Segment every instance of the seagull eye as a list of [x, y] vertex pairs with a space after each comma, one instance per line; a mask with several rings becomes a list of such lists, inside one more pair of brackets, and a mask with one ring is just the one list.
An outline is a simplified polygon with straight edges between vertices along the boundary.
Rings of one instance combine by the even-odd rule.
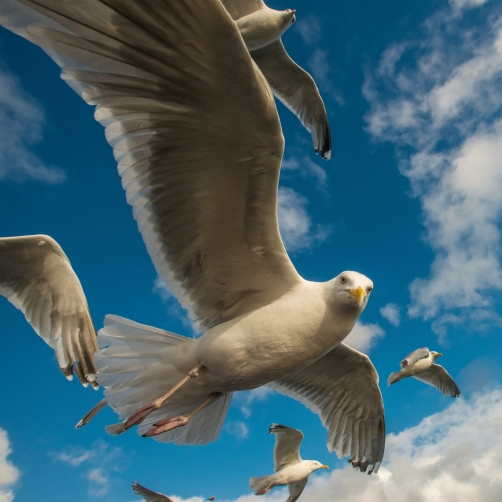
[[340, 278], [340, 282], [343, 284], [344, 284], [348, 281], [347, 280], [345, 276], [341, 276]]
[[373, 288], [372, 287], [368, 287], [366, 290], [368, 294], [371, 293], [371, 292]]

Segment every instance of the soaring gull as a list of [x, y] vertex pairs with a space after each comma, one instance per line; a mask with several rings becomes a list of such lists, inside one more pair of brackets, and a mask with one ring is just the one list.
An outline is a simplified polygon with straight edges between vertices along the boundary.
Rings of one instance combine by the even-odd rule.
[[[95, 117], [105, 128], [106, 137], [113, 149], [127, 198], [157, 272], [187, 310], [204, 335], [195, 340], [114, 316], [108, 316], [97, 340], [101, 348], [95, 355], [98, 383], [105, 387], [106, 402], [124, 421], [108, 430], [117, 434], [138, 424], [139, 434], [178, 444], [205, 444], [219, 436], [233, 392], [268, 385], [300, 401], [319, 414], [328, 431], [327, 449], [350, 457], [350, 462], [362, 471], [376, 472], [383, 458], [385, 435], [383, 406], [376, 372], [368, 357], [342, 344], [367, 304], [374, 283], [358, 272], [343, 272], [325, 283], [305, 281], [296, 271], [281, 241], [277, 219], [277, 192], [284, 142], [275, 103], [266, 79], [251, 58], [236, 25], [219, 0], [167, 0], [161, 1], [83, 0], [68, 3], [58, 0], [4, 0], [0, 5], [0, 23], [43, 48], [62, 68], [62, 78], [87, 102], [96, 107]], [[78, 362], [83, 342], [79, 329], [71, 341]], [[37, 313], [45, 326], [51, 323], [50, 308]], [[85, 376], [88, 381], [95, 377], [92, 367]]]
[[223, 4], [236, 22], [241, 34], [252, 57], [262, 72], [276, 97], [299, 118], [306, 129], [311, 133], [315, 151], [328, 160], [331, 155], [331, 136], [325, 107], [316, 85], [310, 74], [304, 70], [292, 60], [286, 51], [280, 37], [296, 21], [295, 10], [288, 9], [283, 12], [268, 8], [262, 0], [221, 0]]
[[269, 492], [273, 487], [288, 485], [289, 492], [289, 496], [286, 502], [294, 502], [299, 498], [307, 483], [309, 475], [320, 469], [328, 469], [328, 467], [315, 460], [302, 460], [300, 456], [300, 445], [304, 437], [302, 431], [278, 424], [272, 424], [269, 428], [269, 433], [276, 435], [276, 443], [274, 449], [274, 455], [275, 473], [272, 475], [253, 478], [250, 479], [250, 487], [255, 493], [255, 495], [263, 495]]
[[410, 354], [400, 362], [401, 370], [390, 374], [388, 378], [388, 384], [389, 386], [403, 379], [411, 376], [418, 380], [434, 387], [441, 391], [444, 395], [448, 395], [455, 398], [461, 395], [460, 390], [452, 378], [445, 369], [434, 361], [439, 357], [443, 355], [439, 352], [431, 351], [427, 348], [420, 348]]

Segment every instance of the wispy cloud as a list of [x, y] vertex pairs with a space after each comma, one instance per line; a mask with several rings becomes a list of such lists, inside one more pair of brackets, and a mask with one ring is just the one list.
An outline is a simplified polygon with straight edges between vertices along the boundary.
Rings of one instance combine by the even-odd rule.
[[385, 334], [384, 330], [377, 324], [365, 324], [360, 321], [359, 320], [346, 338], [345, 337], [344, 343], [357, 350], [367, 353], [376, 343], [378, 339], [383, 337]]
[[242, 421], [237, 420], [233, 420], [227, 422], [224, 427], [224, 430], [230, 434], [240, 440], [247, 438], [249, 434], [248, 426]]
[[278, 195], [278, 217], [280, 230], [282, 239], [287, 250], [292, 252], [296, 252], [308, 249], [326, 240], [330, 233], [330, 229], [328, 226], [319, 224], [314, 226], [310, 217], [306, 209], [308, 203], [307, 199], [290, 188], [280, 187]]
[[400, 325], [400, 309], [398, 305], [391, 303], [389, 303], [383, 307], [379, 309], [380, 314], [391, 324], [396, 327]]
[[311, 16], [302, 17], [296, 24], [295, 28], [300, 34], [303, 40], [307, 44], [316, 44], [320, 42], [322, 36], [322, 32], [321, 25], [317, 17], [310, 15]]
[[75, 447], [73, 446], [62, 452], [52, 452], [52, 456], [58, 460], [77, 468], [82, 467], [85, 471], [83, 475], [89, 482], [88, 493], [94, 497], [102, 497], [108, 492], [113, 481], [111, 474], [119, 471], [117, 459], [123, 456], [120, 448], [116, 447], [111, 448], [105, 442], [98, 440], [88, 449], [79, 446]]
[[311, 178], [315, 180], [318, 188], [325, 190], [327, 183], [327, 174], [325, 170], [306, 156], [300, 159], [296, 157], [289, 157], [288, 159], [284, 159], [282, 163], [282, 168], [283, 172], [291, 172], [299, 175], [304, 178]]
[[263, 386], [249, 391], [240, 392], [236, 393], [234, 398], [235, 402], [239, 403], [241, 411], [247, 419], [251, 414], [251, 410], [252, 404], [256, 401], [260, 402], [264, 402], [270, 395], [275, 392], [271, 389]]
[[25, 93], [17, 79], [5, 69], [0, 66], [0, 180], [9, 179], [19, 182], [33, 180], [49, 184], [58, 184], [65, 181], [66, 175], [61, 169], [47, 165], [32, 152], [31, 148], [42, 140], [42, 128], [44, 121], [44, 115], [40, 106], [32, 97]]
[[12, 502], [14, 499], [14, 494], [12, 490], [12, 487], [19, 478], [20, 474], [18, 470], [11, 462], [8, 458], [12, 451], [11, 445], [6, 431], [0, 428], [0, 502]]
[[382, 56], [379, 67], [367, 79], [363, 90], [371, 106], [367, 119], [368, 130], [376, 140], [395, 142], [401, 172], [410, 180], [414, 196], [420, 199], [426, 230], [426, 239], [436, 254], [428, 278], [417, 278], [410, 287], [411, 297], [409, 315], [434, 320], [433, 327], [444, 339], [449, 323], [465, 324], [491, 307], [490, 292], [502, 291], [501, 238], [499, 227], [502, 217], [502, 95], [499, 88], [502, 75], [502, 15], [500, 11], [482, 11], [483, 22], [467, 27], [459, 12], [460, 8], [479, 6], [486, 2], [454, 1], [452, 9], [443, 10], [428, 19], [424, 26], [424, 38], [419, 41], [408, 41], [390, 46]]

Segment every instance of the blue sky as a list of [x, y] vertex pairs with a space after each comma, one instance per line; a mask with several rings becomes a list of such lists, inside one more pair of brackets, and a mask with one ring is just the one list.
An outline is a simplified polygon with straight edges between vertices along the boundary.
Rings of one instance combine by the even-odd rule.
[[[348, 469], [325, 449], [326, 433], [316, 415], [290, 399], [262, 390], [235, 397], [225, 427], [216, 443], [203, 447], [179, 447], [142, 439], [133, 432], [111, 439], [102, 428], [117, 419], [109, 409], [88, 426], [76, 432], [74, 425], [101, 395], [62, 378], [51, 350], [35, 334], [20, 312], [4, 299], [0, 303], [0, 334], [2, 398], [0, 417], [0, 502], [69, 500], [125, 502], [134, 500], [130, 487], [132, 480], [185, 501], [215, 494], [218, 500], [249, 501], [248, 478], [272, 472], [273, 438], [265, 432], [273, 421], [299, 428], [305, 433], [301, 456], [325, 462], [334, 470], [315, 477], [301, 500], [358, 500], [364, 495], [375, 501], [426, 500], [495, 500], [502, 487], [500, 469], [502, 398], [498, 360], [502, 347], [502, 276], [500, 231], [502, 210], [502, 6], [493, 0], [458, 0], [317, 2], [276, 0], [268, 4], [279, 9], [296, 8], [298, 22], [282, 37], [289, 54], [316, 78], [328, 111], [334, 145], [332, 160], [326, 163], [314, 155], [308, 135], [290, 112], [278, 104], [286, 144], [279, 201], [282, 234], [298, 271], [309, 280], [327, 280], [343, 270], [357, 270], [369, 276], [376, 286], [351, 343], [368, 353], [381, 376], [389, 440], [381, 474], [369, 478]], [[125, 199], [110, 148], [90, 109], [59, 77], [59, 69], [40, 49], [1, 28], [0, 33], [0, 236], [47, 233], [60, 243], [81, 280], [97, 329], [108, 312], [190, 336], [192, 329], [176, 301], [161, 287]], [[383, 383], [405, 355], [421, 345], [444, 352], [441, 361], [465, 393], [456, 403], [417, 381], [407, 380], [389, 389]], [[267, 498], [279, 502], [287, 498], [278, 490]]]

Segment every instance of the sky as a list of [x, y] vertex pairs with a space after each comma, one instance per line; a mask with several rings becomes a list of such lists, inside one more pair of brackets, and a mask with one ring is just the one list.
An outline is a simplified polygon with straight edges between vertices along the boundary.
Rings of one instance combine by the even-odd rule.
[[[213, 494], [218, 500], [245, 502], [255, 500], [248, 487], [248, 478], [273, 472], [273, 437], [267, 434], [268, 424], [276, 422], [302, 429], [305, 435], [301, 450], [303, 458], [320, 460], [332, 469], [312, 477], [301, 499], [307, 502], [368, 500], [375, 501], [496, 501], [502, 489], [502, 376], [498, 362], [502, 347], [502, 234], [502, 4], [494, 0], [344, 1], [273, 0], [270, 8], [297, 8], [297, 22], [282, 38], [291, 57], [314, 76], [326, 104], [333, 140], [333, 157], [327, 163], [314, 154], [308, 134], [288, 110], [277, 104], [286, 142], [278, 203], [281, 234], [298, 272], [308, 280], [326, 281], [344, 270], [358, 270], [375, 283], [368, 306], [347, 342], [370, 356], [380, 376], [388, 433], [386, 453], [378, 475], [364, 476], [326, 451], [326, 433], [317, 416], [297, 402], [263, 388], [236, 395], [218, 441], [203, 447], [182, 447], [143, 439], [132, 432], [111, 438], [103, 428], [117, 419], [108, 408], [81, 431], [73, 428], [81, 417], [102, 395], [62, 378], [52, 350], [39, 339], [19, 311], [0, 297], [0, 335], [2, 398], [0, 413], [0, 502], [57, 500], [129, 502], [135, 499], [130, 487], [133, 480], [171, 496], [177, 502], [201, 502]], [[189, 336], [195, 335], [184, 312], [157, 277], [124, 197], [112, 152], [92, 111], [59, 77], [59, 68], [44, 52], [14, 34], [0, 28], [0, 236], [46, 233], [60, 242], [82, 283], [97, 329], [109, 313]], [[387, 376], [411, 350], [425, 346], [444, 353], [440, 361], [461, 387], [463, 395], [456, 401], [411, 378], [387, 389]], [[263, 500], [285, 502], [286, 490], [276, 489]]]

